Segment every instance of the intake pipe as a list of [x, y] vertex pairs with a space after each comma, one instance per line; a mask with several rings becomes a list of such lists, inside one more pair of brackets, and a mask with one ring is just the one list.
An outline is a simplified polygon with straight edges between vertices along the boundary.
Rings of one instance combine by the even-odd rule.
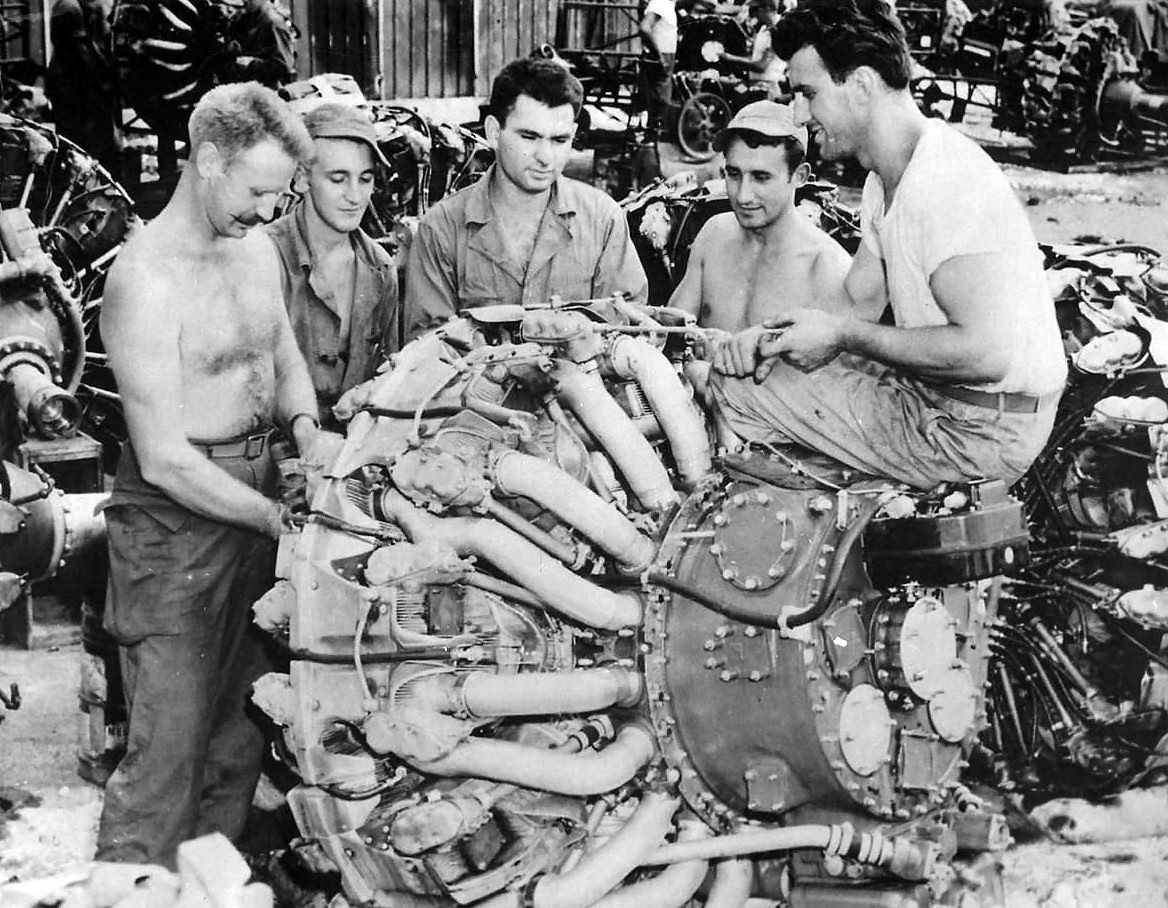
[[663, 510], [677, 503], [678, 496], [671, 483], [667, 472], [649, 443], [605, 388], [600, 376], [595, 371], [585, 371], [565, 360], [556, 360], [553, 376], [556, 381], [558, 397], [610, 456], [642, 505], [649, 510]]
[[691, 489], [710, 472], [713, 463], [704, 421], [691, 396], [681, 382], [673, 366], [661, 351], [639, 338], [621, 335], [614, 340], [609, 352], [609, 358], [613, 371], [622, 378], [634, 380], [641, 389], [668, 440], [673, 457], [684, 486]]
[[[585, 796], [607, 793], [629, 782], [655, 755], [655, 742], [650, 732], [639, 724], [629, 724], [622, 728], [613, 742], [602, 750], [577, 753], [554, 751], [493, 738], [470, 738], [457, 745], [447, 756], [431, 761], [409, 760], [419, 772], [445, 777], [467, 777], [488, 779], [570, 796]], [[371, 736], [370, 747], [378, 748]]]
[[[595, 903], [593, 908], [642, 908], [647, 905], [656, 908], [684, 908], [707, 876], [708, 862], [704, 860], [695, 860], [671, 865], [655, 877], [617, 889]], [[707, 839], [713, 834], [704, 823], [693, 819], [680, 823], [679, 841], [697, 841]]]
[[644, 687], [641, 675], [618, 666], [565, 672], [547, 672], [501, 675], [491, 672], [473, 672], [465, 675], [449, 674], [434, 675], [417, 682], [415, 692], [432, 708], [445, 713], [476, 718], [587, 713], [607, 709], [614, 706], [631, 707], [640, 700]]
[[655, 555], [655, 545], [611, 505], [548, 461], [515, 451], [505, 451], [495, 459], [492, 468], [496, 487], [502, 494], [530, 498], [579, 531], [602, 550], [616, 559], [624, 570], [641, 572], [651, 564]]
[[672, 817], [678, 806], [678, 799], [665, 793], [649, 791], [644, 796], [636, 812], [623, 827], [604, 844], [584, 857], [572, 870], [559, 874], [540, 877], [526, 891], [509, 891], [480, 903], [483, 908], [589, 908], [621, 882], [664, 838], [672, 827]]
[[641, 603], [635, 596], [611, 592], [571, 572], [545, 552], [513, 531], [491, 520], [471, 517], [435, 517], [416, 507], [398, 491], [389, 488], [378, 499], [385, 518], [398, 524], [414, 542], [431, 540], [445, 543], [461, 556], [474, 555], [488, 561], [507, 576], [535, 594], [552, 609], [574, 620], [595, 628], [614, 630], [636, 625], [641, 618]]

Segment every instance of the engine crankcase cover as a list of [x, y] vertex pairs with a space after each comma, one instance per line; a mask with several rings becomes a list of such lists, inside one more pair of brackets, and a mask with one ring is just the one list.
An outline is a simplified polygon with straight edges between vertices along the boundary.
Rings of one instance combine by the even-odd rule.
[[[961, 743], [974, 731], [980, 699], [962, 700], [974, 687], [949, 678], [958, 659], [981, 661], [986, 633], [982, 592], [972, 585], [925, 593], [918, 589], [897, 592], [897, 613], [913, 615], [908, 627], [922, 638], [909, 660], [938, 705], [888, 686], [874, 653], [887, 647], [886, 598], [868, 580], [858, 545], [839, 553], [836, 503], [824, 511], [825, 530], [813, 518], [821, 503], [808, 507], [820, 493], [726, 480], [701, 487], [685, 501], [666, 535], [658, 563], [707, 596], [733, 605], [724, 615], [679, 593], [656, 592], [650, 599], [644, 624], [649, 711], [663, 753], [691, 807], [716, 829], [811, 804], [831, 803], [885, 818], [908, 818], [929, 809], [957, 777]], [[774, 617], [804, 613], [818, 604], [816, 579], [830, 573], [836, 554], [845, 559], [836, 588], [821, 616], [807, 626], [780, 632]], [[723, 573], [732, 561], [759, 577], [786, 539], [795, 540], [789, 571], [765, 589], [750, 588]], [[940, 662], [927, 649], [930, 640], [942, 642]], [[776, 526], [794, 534], [774, 536]], [[758, 624], [741, 616], [757, 613]]]

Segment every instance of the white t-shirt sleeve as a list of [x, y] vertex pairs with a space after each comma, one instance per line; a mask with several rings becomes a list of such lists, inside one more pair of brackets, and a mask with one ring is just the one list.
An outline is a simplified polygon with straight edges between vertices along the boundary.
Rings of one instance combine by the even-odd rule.
[[920, 263], [926, 275], [932, 275], [941, 264], [954, 257], [1003, 251], [1008, 231], [1004, 230], [1006, 219], [1012, 216], [995, 188], [988, 188], [977, 178], [981, 167], [951, 169], [947, 178], [935, 178], [924, 183], [929, 186], [929, 197], [912, 197], [907, 222], [913, 225]]

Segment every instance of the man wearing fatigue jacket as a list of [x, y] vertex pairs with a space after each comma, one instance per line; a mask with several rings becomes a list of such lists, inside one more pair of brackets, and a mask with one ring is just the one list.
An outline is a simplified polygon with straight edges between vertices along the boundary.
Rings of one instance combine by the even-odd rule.
[[[918, 488], [979, 477], [1015, 481], [1038, 455], [1050, 431], [1067, 369], [1041, 257], [1023, 209], [998, 167], [972, 142], [941, 121], [924, 118], [907, 85], [911, 63], [902, 26], [884, 0], [808, 0], [781, 18], [774, 30], [775, 50], [786, 60], [800, 122], [806, 122], [825, 160], [853, 157], [869, 172], [862, 199], [862, 244], [845, 281], [851, 308], [843, 314], [804, 306], [764, 323], [774, 331], [754, 334], [751, 357], [713, 374], [709, 390], [723, 424], [745, 442], [797, 442], [866, 473], [891, 477]], [[895, 324], [878, 321], [890, 305]]]
[[253, 82], [217, 87], [202, 98], [190, 117], [191, 158], [168, 205], [123, 249], [109, 275], [103, 302], [102, 331], [123, 404], [129, 432], [106, 513], [111, 568], [105, 626], [119, 644], [129, 710], [127, 753], [107, 784], [98, 840], [98, 860], [159, 863], [173, 868], [176, 848], [185, 839], [217, 831], [234, 838], [241, 832], [260, 769], [264, 737], [245, 712], [252, 681], [265, 670], [258, 630], [251, 625], [251, 605], [271, 584], [276, 539], [292, 525], [287, 509], [271, 497], [277, 479], [268, 441], [276, 425], [292, 436], [302, 454], [311, 451], [318, 434], [313, 388], [282, 303], [278, 259], [269, 239], [251, 228], [271, 218], [298, 165], [312, 154], [305, 126], [273, 92]]
[[647, 291], [646, 277], [630, 238], [625, 217], [619, 206], [600, 190], [561, 175], [569, 157], [583, 95], [581, 83], [556, 61], [525, 58], [510, 62], [494, 80], [485, 125], [487, 139], [496, 154], [496, 161], [477, 183], [441, 201], [424, 216], [411, 246], [404, 282], [405, 329], [408, 341], [467, 309], [494, 304], [544, 305], [554, 294], [565, 300], [605, 297], [620, 292], [633, 301], [644, 302]]
[[332, 408], [344, 392], [371, 378], [385, 357], [397, 348], [393, 322], [398, 300], [397, 277], [392, 258], [359, 227], [370, 205], [378, 165], [389, 168], [378, 147], [376, 133], [368, 114], [352, 106], [332, 103], [318, 105], [303, 117], [313, 142], [314, 158], [302, 180], [306, 185], [302, 200], [292, 211], [266, 227], [279, 255], [285, 305], [300, 348], [305, 357], [316, 392], [321, 423], [329, 429], [339, 428]]

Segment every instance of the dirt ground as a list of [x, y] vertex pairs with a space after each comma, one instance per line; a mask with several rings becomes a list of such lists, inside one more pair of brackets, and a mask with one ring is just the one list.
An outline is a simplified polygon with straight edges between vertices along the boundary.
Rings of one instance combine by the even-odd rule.
[[[28, 652], [0, 646], [0, 690], [18, 682], [25, 700], [19, 710], [0, 714], [0, 808], [13, 791], [29, 792], [39, 804], [24, 807], [0, 832], [0, 884], [17, 880], [31, 880], [80, 868], [92, 857], [101, 792], [76, 776], [77, 753], [86, 719], [77, 702], [80, 648], [74, 645], [51, 651]], [[1168, 906], [1168, 836], [1146, 836], [1098, 845], [1059, 845], [1044, 840], [1013, 846], [1004, 856], [1008, 908], [1103, 908], [1123, 905]], [[1026, 206], [1040, 242], [1061, 243], [1081, 238], [1141, 243], [1168, 251], [1168, 170], [1122, 175], [1093, 173], [1059, 174], [1011, 165], [1004, 168]], [[1133, 835], [1168, 823], [1168, 797], [1156, 795], [1134, 808], [1124, 828]], [[663, 167], [669, 172], [689, 166], [669, 148], [662, 149]], [[708, 165], [702, 169], [708, 177], [717, 171]]]

